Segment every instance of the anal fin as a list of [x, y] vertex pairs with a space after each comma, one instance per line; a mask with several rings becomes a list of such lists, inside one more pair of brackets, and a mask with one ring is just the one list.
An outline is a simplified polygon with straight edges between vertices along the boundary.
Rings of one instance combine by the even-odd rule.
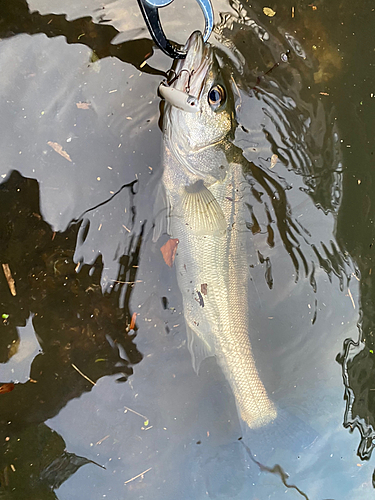
[[192, 358], [192, 363], [194, 371], [198, 374], [201, 363], [206, 358], [214, 355], [213, 349], [208, 342], [203, 339], [202, 336], [197, 333], [188, 325], [186, 325], [187, 334], [188, 348]]

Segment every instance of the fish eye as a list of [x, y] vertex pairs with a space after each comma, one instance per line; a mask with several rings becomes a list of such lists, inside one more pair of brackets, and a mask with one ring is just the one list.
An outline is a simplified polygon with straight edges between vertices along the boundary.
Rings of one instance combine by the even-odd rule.
[[220, 106], [222, 105], [225, 100], [226, 96], [226, 94], [224, 88], [220, 85], [214, 85], [210, 90], [208, 94], [208, 101], [211, 107], [215, 110]]

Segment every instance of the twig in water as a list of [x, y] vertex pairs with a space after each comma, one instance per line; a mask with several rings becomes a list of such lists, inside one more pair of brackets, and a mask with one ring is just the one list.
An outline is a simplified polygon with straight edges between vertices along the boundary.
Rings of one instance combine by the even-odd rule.
[[124, 284], [134, 284], [143, 282], [142, 280], [130, 281], [126, 281], [112, 280], [108, 280], [115, 283]]
[[353, 297], [349, 288], [348, 289], [348, 294], [350, 298], [354, 309], [355, 309], [355, 303]]
[[104, 442], [108, 437], [109, 439], [110, 435], [106, 435], [106, 436], [98, 441], [95, 445], [99, 445], [103, 443], [101, 442]]
[[152, 469], [152, 467], [151, 467], [147, 469], [141, 473], [128, 480], [124, 482], [124, 486], [125, 485], [138, 478], [139, 477], [143, 476], [146, 473]]
[[134, 410], [133, 410], [126, 406], [123, 407], [126, 409], [126, 410], [131, 412], [143, 418], [147, 421], [148, 420], [147, 417], [139, 413]]
[[79, 369], [77, 366], [72, 363], [71, 364], [71, 365], [79, 374], [93, 385], [95, 386], [97, 384], [93, 381], [80, 370]]
[[16, 293], [15, 282], [12, 276], [9, 266], [9, 264], [5, 263], [7, 264], [2, 264], [4, 274], [8, 284], [10, 291], [13, 296], [16, 296]]

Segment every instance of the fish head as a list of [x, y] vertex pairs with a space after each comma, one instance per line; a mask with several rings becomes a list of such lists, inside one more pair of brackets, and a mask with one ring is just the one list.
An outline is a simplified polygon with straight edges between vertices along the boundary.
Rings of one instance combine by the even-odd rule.
[[185, 46], [186, 58], [178, 61], [175, 71], [176, 77], [170, 88], [178, 91], [180, 96], [184, 93], [188, 97], [194, 98], [195, 109], [191, 111], [183, 109], [173, 98], [166, 97], [165, 111], [163, 124], [164, 134], [169, 149], [189, 171], [203, 178], [223, 179], [225, 175], [225, 168], [220, 160], [220, 152], [223, 153], [228, 146], [228, 139], [234, 128], [234, 113], [233, 96], [228, 79], [221, 68], [213, 47], [209, 44], [204, 42], [200, 32], [196, 31], [190, 37]]

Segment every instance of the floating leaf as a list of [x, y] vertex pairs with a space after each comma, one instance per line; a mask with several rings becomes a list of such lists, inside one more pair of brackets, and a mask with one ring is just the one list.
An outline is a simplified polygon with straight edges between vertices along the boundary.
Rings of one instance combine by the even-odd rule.
[[274, 154], [271, 157], [271, 161], [270, 168], [274, 168], [274, 167], [276, 164], [278, 160], [278, 155]]
[[64, 158], [70, 162], [72, 162], [72, 161], [69, 155], [66, 151], [64, 151], [61, 145], [55, 142], [49, 141], [47, 143], [50, 147]]
[[91, 104], [86, 102], [81, 102], [81, 101], [77, 103], [76, 104], [77, 108], [80, 109], [86, 110], [90, 108]]
[[264, 7], [263, 10], [263, 12], [266, 16], [271, 17], [275, 16], [276, 12], [272, 9], [268, 7]]
[[93, 63], [94, 63], [100, 60], [99, 56], [97, 55], [95, 51], [93, 51], [90, 58], [90, 62]]
[[136, 318], [137, 314], [135, 311], [132, 316], [131, 322], [130, 325], [129, 330], [134, 330], [135, 328]]
[[0, 386], [0, 394], [5, 393], [7, 393], [13, 391], [14, 387], [15, 387], [14, 383], [5, 383]]
[[160, 249], [162, 253], [165, 263], [170, 267], [172, 267], [174, 262], [175, 257], [177, 250], [177, 248], [179, 241], [178, 239], [169, 239]]

